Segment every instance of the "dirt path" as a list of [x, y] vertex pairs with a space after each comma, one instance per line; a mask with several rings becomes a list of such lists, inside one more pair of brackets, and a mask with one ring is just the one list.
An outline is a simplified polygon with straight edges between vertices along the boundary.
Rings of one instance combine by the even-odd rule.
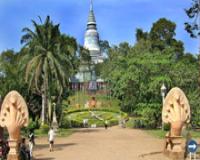
[[[63, 138], [56, 138], [55, 151], [53, 152], [49, 152], [47, 138], [40, 138], [36, 140], [37, 145], [34, 152], [34, 156], [38, 160], [167, 160], [161, 153], [163, 145], [163, 140], [157, 139], [150, 136], [144, 132], [139, 130], [129, 129], [122, 129], [117, 127], [106, 129], [81, 129], [69, 137]], [[140, 156], [147, 155], [143, 157]]]

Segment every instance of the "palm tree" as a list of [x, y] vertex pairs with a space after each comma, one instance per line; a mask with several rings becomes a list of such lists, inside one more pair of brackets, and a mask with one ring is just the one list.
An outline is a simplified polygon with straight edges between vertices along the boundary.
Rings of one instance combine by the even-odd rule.
[[[63, 88], [65, 88], [70, 76], [73, 73], [75, 66], [74, 64], [75, 62], [76, 40], [68, 37], [60, 33], [59, 24], [54, 25], [49, 16], [47, 16], [44, 24], [39, 16], [41, 24], [39, 24], [32, 20], [33, 25], [34, 27], [34, 31], [28, 28], [24, 28], [22, 32], [25, 32], [21, 39], [21, 43], [25, 44], [23, 48], [27, 48], [27, 53], [24, 57], [25, 63], [27, 60], [25, 73], [26, 75], [26, 80], [29, 84], [29, 88], [36, 90], [42, 97], [42, 107], [41, 118], [42, 124], [46, 123], [48, 118], [47, 115], [48, 111], [48, 103], [50, 96], [51, 98], [50, 88], [49, 84], [55, 83], [61, 93], [63, 92]], [[70, 38], [74, 43], [65, 44], [64, 42], [69, 42]]]

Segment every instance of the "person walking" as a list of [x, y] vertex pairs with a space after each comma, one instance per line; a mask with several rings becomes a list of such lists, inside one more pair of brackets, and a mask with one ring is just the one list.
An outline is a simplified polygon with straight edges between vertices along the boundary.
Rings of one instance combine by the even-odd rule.
[[108, 123], [107, 119], [104, 123], [105, 127], [105, 129], [108, 129]]
[[32, 129], [29, 134], [29, 146], [30, 156], [32, 159], [33, 155], [33, 148], [35, 144], [35, 139], [34, 132]]
[[53, 128], [51, 127], [48, 133], [49, 141], [49, 149], [51, 153], [53, 150], [54, 144], [55, 132]]

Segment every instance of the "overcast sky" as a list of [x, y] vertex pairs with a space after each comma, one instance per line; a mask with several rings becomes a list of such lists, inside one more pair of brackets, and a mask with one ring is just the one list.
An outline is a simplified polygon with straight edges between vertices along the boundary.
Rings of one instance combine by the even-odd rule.
[[[177, 39], [182, 40], [185, 44], [186, 52], [198, 53], [198, 39], [191, 39], [188, 34], [184, 29], [184, 22], [188, 20], [187, 16], [185, 14], [184, 9], [190, 6], [192, 0], [94, 0], [94, 9], [98, 26], [98, 30], [100, 34], [100, 38], [103, 40], [107, 40], [112, 44], [119, 44], [120, 42], [127, 41], [134, 45], [135, 39], [135, 32], [136, 28], [142, 28], [146, 31], [149, 31], [153, 23], [160, 18], [165, 17], [177, 23]], [[20, 38], [22, 35], [21, 31], [23, 27], [32, 27], [31, 19], [37, 20], [39, 23], [37, 16], [41, 16], [44, 20], [47, 15], [50, 15], [53, 21], [60, 24], [61, 31], [75, 37], [80, 44], [83, 44], [84, 33], [86, 28], [87, 19], [89, 10], [89, 0], [0, 0], [0, 52], [7, 49], [13, 49], [17, 51], [23, 46], [20, 43]]]

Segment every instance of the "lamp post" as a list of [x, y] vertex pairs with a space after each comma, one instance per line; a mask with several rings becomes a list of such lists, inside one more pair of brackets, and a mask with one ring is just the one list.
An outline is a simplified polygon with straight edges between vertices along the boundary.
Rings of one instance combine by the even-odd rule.
[[[162, 107], [164, 105], [165, 97], [167, 89], [164, 83], [163, 83], [161, 87], [161, 91], [162, 101]], [[164, 124], [162, 120], [162, 130], [164, 130]]]

